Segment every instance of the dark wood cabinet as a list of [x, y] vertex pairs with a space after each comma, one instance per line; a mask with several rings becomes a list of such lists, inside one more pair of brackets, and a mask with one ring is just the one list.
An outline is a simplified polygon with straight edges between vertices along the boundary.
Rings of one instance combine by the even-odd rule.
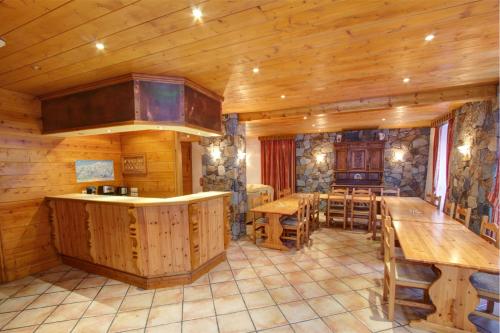
[[335, 153], [334, 174], [334, 184], [339, 185], [382, 185], [383, 180], [384, 162], [384, 142], [379, 141], [373, 142], [346, 142], [334, 144]]

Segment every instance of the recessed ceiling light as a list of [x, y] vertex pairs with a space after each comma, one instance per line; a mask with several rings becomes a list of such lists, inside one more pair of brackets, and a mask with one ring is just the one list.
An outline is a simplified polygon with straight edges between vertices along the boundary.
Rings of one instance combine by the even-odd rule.
[[281, 97], [281, 99], [285, 99], [287, 97], [283, 94], [279, 97]]
[[252, 70], [253, 73], [255, 74], [259, 73], [260, 69], [258, 67], [254, 67]]
[[107, 129], [106, 131], [107, 133], [111, 133], [111, 129]]
[[190, 138], [190, 137], [189, 133], [186, 137], [189, 138]]
[[2, 39], [0, 37], [0, 48], [5, 46], [6, 44], [6, 42]]
[[32, 65], [32, 69], [37, 70], [37, 71], [41, 70], [41, 67], [38, 65]]
[[382, 121], [386, 121], [386, 118], [382, 118]]
[[201, 132], [197, 132], [197, 135], [201, 135]]
[[307, 116], [304, 116], [303, 119], [306, 120], [307, 118]]
[[312, 123], [312, 127], [315, 127], [317, 125], [313, 124]]
[[195, 8], [192, 9], [192, 14], [193, 16], [196, 20], [200, 20], [202, 18], [203, 14], [201, 10], [201, 9], [195, 7]]
[[99, 50], [103, 50], [105, 47], [103, 43], [99, 42], [98, 41], [95, 45], [95, 47]]
[[403, 79], [404, 84], [405, 83], [409, 83], [410, 82], [410, 78], [408, 77], [407, 77]]
[[425, 37], [425, 41], [432, 41], [435, 37], [435, 35], [434, 34], [430, 34]]

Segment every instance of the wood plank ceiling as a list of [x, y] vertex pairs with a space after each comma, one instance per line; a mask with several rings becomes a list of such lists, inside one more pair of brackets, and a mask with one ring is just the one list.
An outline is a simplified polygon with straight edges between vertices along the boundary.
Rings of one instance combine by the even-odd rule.
[[[225, 113], [242, 113], [292, 109], [370, 97], [398, 95], [457, 86], [498, 82], [499, 15], [497, 0], [430, 0], [408, 1], [325, 0], [307, 1], [240, 0], [236, 1], [210, 0], [54, 0], [35, 3], [5, 0], [0, 2], [0, 37], [8, 44], [0, 50], [0, 88], [39, 95], [132, 72], [186, 77], [225, 97], [223, 108]], [[332, 114], [314, 117], [318, 123], [326, 122], [324, 129], [382, 126], [402, 127], [414, 124], [428, 125], [431, 119], [448, 110], [448, 102], [406, 109], [404, 119], [400, 119], [396, 109], [378, 110], [354, 120], [348, 116]], [[284, 119], [271, 120], [256, 120], [248, 123], [248, 131], [254, 135], [271, 134]], [[297, 116], [286, 119], [289, 131], [313, 131], [312, 124]], [[203, 12], [202, 20], [195, 20], [191, 12], [195, 6]], [[436, 37], [429, 42], [423, 38], [432, 33]], [[104, 44], [103, 51], [96, 48], [96, 41]], [[381, 123], [381, 118], [402, 120]], [[252, 68], [260, 68], [255, 75]]]

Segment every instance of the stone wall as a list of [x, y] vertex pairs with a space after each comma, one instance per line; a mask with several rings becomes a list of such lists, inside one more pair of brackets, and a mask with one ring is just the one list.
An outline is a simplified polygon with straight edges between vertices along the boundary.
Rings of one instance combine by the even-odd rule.
[[[238, 122], [237, 114], [223, 115], [223, 134], [221, 137], [207, 138], [202, 138], [201, 145], [204, 150], [202, 157], [203, 191], [232, 191], [232, 202], [233, 220], [231, 224], [233, 238], [236, 239], [240, 236], [245, 234], [246, 192], [246, 164], [244, 156], [238, 156], [239, 152], [246, 153], [245, 134], [245, 125]], [[220, 151], [220, 158], [214, 158], [213, 150]]]
[[[499, 119], [498, 102], [484, 101], [480, 102], [468, 103], [455, 111], [454, 136], [452, 153], [450, 159], [450, 170], [451, 190], [448, 194], [448, 199], [458, 203], [463, 206], [472, 208], [470, 228], [477, 232], [479, 231], [481, 216], [490, 214], [490, 207], [487, 200], [487, 196], [493, 185], [497, 162], [497, 139], [499, 131]], [[463, 154], [458, 150], [460, 146], [470, 147], [470, 154]]]
[[[402, 195], [423, 197], [425, 193], [425, 186], [429, 148], [430, 128], [415, 128], [413, 129], [395, 129], [350, 131], [335, 133], [301, 134], [296, 136], [296, 169], [297, 174], [296, 191], [301, 192], [312, 192], [316, 191], [327, 192], [333, 181], [334, 152], [333, 145], [337, 134], [342, 134], [343, 141], [376, 141], [379, 133], [384, 132], [386, 139], [384, 157], [384, 183], [390, 187], [400, 187]], [[324, 154], [325, 158], [323, 162], [316, 161], [317, 154]], [[402, 161], [396, 161], [395, 156], [397, 151], [401, 151]]]

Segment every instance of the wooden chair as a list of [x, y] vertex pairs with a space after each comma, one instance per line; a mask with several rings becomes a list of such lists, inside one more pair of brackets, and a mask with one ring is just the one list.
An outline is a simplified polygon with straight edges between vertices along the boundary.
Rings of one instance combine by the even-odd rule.
[[436, 196], [436, 194], [434, 193], [427, 193], [425, 197], [425, 201], [429, 202], [432, 205], [438, 208], [440, 207], [441, 201], [441, 196]]
[[309, 225], [310, 203], [309, 199], [303, 198], [299, 200], [297, 216], [293, 216], [286, 218], [282, 221], [283, 233], [280, 239], [287, 240], [291, 240], [295, 241], [297, 251], [301, 246], [303, 244], [308, 244], [309, 240]]
[[291, 193], [292, 193], [290, 188], [284, 188], [286, 189], [281, 189], [283, 190], [278, 191], [278, 199], [280, 199], [285, 197], [291, 195]]
[[452, 217], [454, 217], [453, 216], [455, 212], [455, 203], [447, 200], [444, 205], [443, 210], [444, 213]]
[[313, 196], [311, 203], [310, 216], [310, 232], [319, 229], [320, 225], [320, 194], [319, 192], [315, 192], [314, 191]]
[[[500, 303], [500, 293], [499, 288], [500, 282], [499, 275], [489, 273], [479, 272], [472, 275], [471, 280], [472, 285], [476, 288], [479, 297], [485, 299], [487, 303], [486, 311], [475, 311], [474, 314], [479, 316], [498, 321], [499, 317], [494, 314], [493, 315], [495, 303]], [[480, 230], [480, 236], [496, 247], [498, 249], [500, 246], [499, 227], [493, 223], [489, 223], [488, 216], [483, 216], [482, 218]]]
[[[384, 272], [383, 299], [388, 301], [388, 319], [392, 321], [394, 318], [395, 304], [414, 307], [432, 310], [433, 306], [427, 302], [428, 298], [428, 290], [432, 282], [436, 279], [436, 275], [430, 266], [413, 263], [397, 261], [395, 253], [395, 237], [394, 230], [391, 226], [391, 221], [389, 217], [384, 220], [383, 226], [384, 238]], [[398, 299], [396, 293], [398, 287], [416, 288], [424, 290], [424, 298], [421, 300], [416, 300]]]
[[[268, 224], [268, 220], [264, 214], [256, 212], [252, 212], [253, 215], [252, 220], [252, 237], [255, 244], [257, 240], [257, 231], [261, 231], [261, 235], [265, 237], [265, 230]], [[251, 199], [251, 206], [256, 207], [264, 204], [270, 202], [270, 198], [268, 194], [262, 194], [258, 196]]]
[[399, 197], [400, 195], [400, 188], [382, 188], [381, 191], [381, 196], [395, 196]]
[[354, 222], [366, 222], [369, 230], [372, 217], [372, 207], [371, 192], [369, 188], [368, 190], [362, 189], [353, 189], [350, 205], [350, 226], [352, 231]]
[[469, 226], [471, 215], [471, 208], [465, 208], [457, 204], [454, 219], [459, 222], [463, 224], [464, 226], [468, 228]]
[[327, 207], [327, 218], [326, 218], [328, 226], [335, 226], [335, 222], [342, 222], [343, 228], [346, 229], [347, 215], [347, 206], [348, 208], [347, 199], [347, 195], [348, 191], [342, 190], [337, 189], [332, 191], [328, 196]]

